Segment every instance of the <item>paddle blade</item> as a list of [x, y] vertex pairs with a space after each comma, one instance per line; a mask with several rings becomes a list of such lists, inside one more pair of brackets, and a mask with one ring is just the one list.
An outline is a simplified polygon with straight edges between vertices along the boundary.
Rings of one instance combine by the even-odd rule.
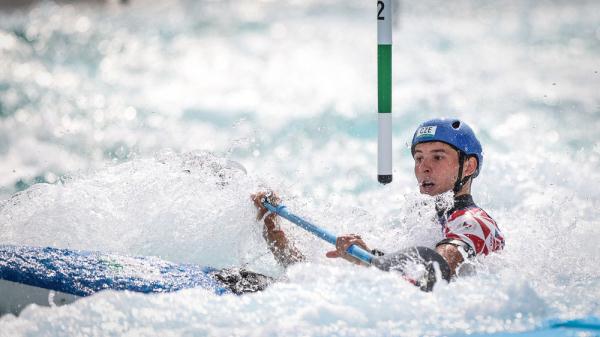
[[[426, 247], [410, 247], [397, 252], [372, 259], [372, 265], [384, 271], [393, 271], [400, 272], [403, 276], [411, 281], [418, 286], [424, 291], [431, 291], [439, 277], [449, 282], [451, 274], [449, 265], [443, 257], [434, 250]], [[415, 266], [424, 267], [424, 271], [421, 275], [415, 279], [411, 273]]]

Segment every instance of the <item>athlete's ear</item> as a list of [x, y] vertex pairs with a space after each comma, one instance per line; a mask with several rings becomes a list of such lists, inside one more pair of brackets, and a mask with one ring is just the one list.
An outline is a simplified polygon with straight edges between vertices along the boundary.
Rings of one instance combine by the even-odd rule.
[[464, 168], [464, 176], [469, 176], [474, 174], [477, 168], [477, 160], [475, 156], [471, 156], [465, 161]]

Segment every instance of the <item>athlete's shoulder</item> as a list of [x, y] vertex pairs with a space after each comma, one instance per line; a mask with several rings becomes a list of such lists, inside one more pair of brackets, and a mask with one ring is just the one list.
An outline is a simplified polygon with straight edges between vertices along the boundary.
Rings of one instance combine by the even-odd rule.
[[444, 233], [447, 238], [454, 238], [462, 240], [474, 248], [477, 254], [483, 254], [487, 255], [490, 252], [500, 250], [504, 247], [504, 238], [496, 222], [486, 211], [475, 205], [455, 210], [449, 215], [447, 224]]
[[466, 218], [482, 218], [490, 221], [495, 222], [491, 216], [484, 210], [473, 202], [468, 203], [464, 203], [453, 209], [448, 215], [448, 221], [452, 221], [461, 217]]

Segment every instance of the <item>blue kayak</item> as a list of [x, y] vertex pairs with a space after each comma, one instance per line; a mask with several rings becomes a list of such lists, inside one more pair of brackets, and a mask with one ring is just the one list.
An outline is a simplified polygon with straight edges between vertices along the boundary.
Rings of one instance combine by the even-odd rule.
[[102, 290], [124, 290], [145, 293], [160, 293], [177, 291], [183, 289], [201, 287], [220, 295], [232, 292], [213, 276], [217, 269], [189, 264], [178, 264], [165, 261], [155, 257], [133, 257], [113, 254], [46, 247], [46, 248], [22, 246], [0, 245], [0, 279], [61, 292], [78, 296], [88, 296]]
[[217, 295], [232, 294], [240, 294], [262, 290], [270, 283], [271, 279], [263, 275], [240, 269], [221, 269], [191, 264], [182, 264], [169, 262], [156, 257], [136, 256], [128, 256], [108, 253], [44, 247], [0, 245], [0, 316], [4, 313], [18, 313], [25, 306], [32, 303], [43, 305], [57, 305], [70, 303], [78, 298], [88, 296], [103, 290], [130, 291], [144, 293], [165, 293], [191, 288], [203, 288]]
[[[191, 288], [204, 288], [217, 295], [230, 294], [240, 294], [264, 289], [272, 280], [265, 276], [239, 269], [219, 270], [214, 268], [189, 264], [172, 263], [155, 257], [129, 256], [107, 253], [45, 247], [45, 248], [24, 246], [0, 245], [0, 315], [7, 313], [18, 314], [27, 304], [54, 305], [68, 304], [79, 298], [91, 295], [103, 290], [133, 291], [143, 293], [165, 293]], [[532, 331], [514, 333], [470, 334], [469, 336], [512, 337], [543, 337], [566, 336], [600, 336], [600, 320], [596, 317], [588, 317], [582, 319], [565, 321], [553, 320]], [[457, 334], [452, 337], [468, 336], [463, 334]]]

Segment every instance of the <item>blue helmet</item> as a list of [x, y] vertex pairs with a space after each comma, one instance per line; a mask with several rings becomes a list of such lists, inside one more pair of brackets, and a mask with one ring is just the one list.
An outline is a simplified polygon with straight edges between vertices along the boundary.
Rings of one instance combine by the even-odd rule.
[[[420, 125], [415, 132], [412, 141], [411, 152], [414, 157], [416, 144], [437, 141], [445, 143], [453, 147], [466, 158], [471, 156], [475, 156], [478, 163], [477, 168], [473, 175], [473, 178], [479, 175], [483, 161], [482, 147], [471, 128], [464, 122], [458, 119], [452, 118], [444, 118], [440, 119], [433, 119], [425, 122]], [[461, 163], [461, 172], [462, 170], [462, 161]]]

